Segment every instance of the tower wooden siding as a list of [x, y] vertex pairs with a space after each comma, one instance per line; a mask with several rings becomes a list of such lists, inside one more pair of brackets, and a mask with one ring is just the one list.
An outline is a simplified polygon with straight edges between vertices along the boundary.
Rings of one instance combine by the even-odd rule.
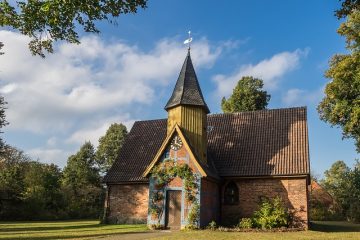
[[169, 134], [177, 123], [185, 132], [192, 147], [200, 161], [207, 162], [207, 128], [207, 117], [205, 112], [203, 108], [191, 106], [183, 105], [169, 109], [168, 114], [168, 120], [167, 133]]

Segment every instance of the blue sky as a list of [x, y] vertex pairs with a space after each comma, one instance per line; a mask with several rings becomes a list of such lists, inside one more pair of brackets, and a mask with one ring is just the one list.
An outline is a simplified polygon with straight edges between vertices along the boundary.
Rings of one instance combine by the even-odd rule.
[[10, 144], [23, 149], [33, 157], [45, 162], [53, 162], [63, 167], [69, 155], [75, 153], [85, 140], [91, 140], [94, 145], [112, 122], [123, 122], [130, 128], [135, 120], [166, 118], [166, 113], [163, 108], [171, 93], [186, 54], [186, 47], [182, 43], [187, 37], [187, 31], [191, 29], [193, 38], [192, 57], [203, 92], [212, 114], [220, 112], [220, 100], [222, 96], [229, 96], [237, 80], [244, 75], [253, 75], [264, 79], [266, 89], [272, 97], [268, 108], [277, 108], [307, 105], [308, 109], [310, 152], [312, 171], [321, 175], [334, 161], [342, 159], [352, 166], [355, 158], [359, 158], [352, 140], [342, 140], [341, 131], [319, 120], [316, 107], [323, 96], [323, 89], [328, 80], [323, 76], [331, 56], [336, 53], [345, 52], [344, 41], [336, 32], [340, 22], [333, 14], [338, 5], [337, 1], [259, 1], [173, 1], [149, 1], [148, 8], [136, 14], [119, 17], [117, 26], [100, 23], [101, 35], [81, 34], [82, 45], [77, 46], [64, 43], [57, 44], [55, 53], [44, 60], [30, 55], [27, 49], [27, 38], [7, 29], [0, 30], [0, 38], [5, 44], [5, 55], [0, 57], [0, 91], [9, 103], [7, 113], [10, 125], [5, 128], [5, 140]]

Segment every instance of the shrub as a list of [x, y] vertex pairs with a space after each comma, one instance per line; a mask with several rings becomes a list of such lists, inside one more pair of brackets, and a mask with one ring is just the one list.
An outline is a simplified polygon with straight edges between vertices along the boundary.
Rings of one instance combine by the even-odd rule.
[[197, 225], [191, 224], [187, 224], [184, 229], [187, 230], [198, 230], [199, 229]]
[[152, 224], [148, 226], [150, 228], [148, 229], [155, 230], [161, 230], [165, 229], [165, 226], [161, 224]]
[[255, 226], [264, 229], [269, 229], [283, 227], [288, 227], [289, 225], [290, 219], [290, 215], [288, 211], [284, 206], [282, 202], [281, 198], [277, 197], [276, 198], [272, 200], [273, 201], [267, 200], [263, 201], [260, 205], [260, 209], [254, 213], [253, 221]]
[[244, 229], [249, 229], [253, 227], [253, 222], [251, 218], [242, 218], [239, 224], [238, 225], [239, 228]]
[[207, 228], [211, 230], [215, 230], [217, 227], [217, 225], [215, 221], [211, 221], [208, 225], [208, 227]]
[[200, 213], [200, 205], [196, 202], [194, 203], [193, 203], [192, 207], [188, 215], [188, 221], [189, 225], [192, 225], [194, 227], [198, 226], [199, 219]]

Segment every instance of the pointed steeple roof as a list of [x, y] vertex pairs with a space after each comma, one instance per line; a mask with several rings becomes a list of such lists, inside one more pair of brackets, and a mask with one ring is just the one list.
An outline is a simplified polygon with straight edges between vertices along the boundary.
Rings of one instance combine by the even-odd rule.
[[180, 105], [190, 105], [203, 107], [205, 109], [206, 113], [210, 112], [208, 107], [203, 97], [192, 62], [190, 54], [190, 50], [189, 50], [184, 62], [171, 97], [165, 107], [165, 111], [173, 107]]

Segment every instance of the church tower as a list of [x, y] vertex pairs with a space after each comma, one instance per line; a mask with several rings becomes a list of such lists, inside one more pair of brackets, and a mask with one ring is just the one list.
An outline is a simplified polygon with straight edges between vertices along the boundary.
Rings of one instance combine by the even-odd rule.
[[202, 94], [192, 62], [189, 49], [171, 97], [165, 107], [165, 109], [168, 113], [167, 130], [167, 134], [169, 134], [175, 126], [176, 124], [183, 130], [195, 153], [198, 160], [207, 163], [207, 114], [210, 112]]

